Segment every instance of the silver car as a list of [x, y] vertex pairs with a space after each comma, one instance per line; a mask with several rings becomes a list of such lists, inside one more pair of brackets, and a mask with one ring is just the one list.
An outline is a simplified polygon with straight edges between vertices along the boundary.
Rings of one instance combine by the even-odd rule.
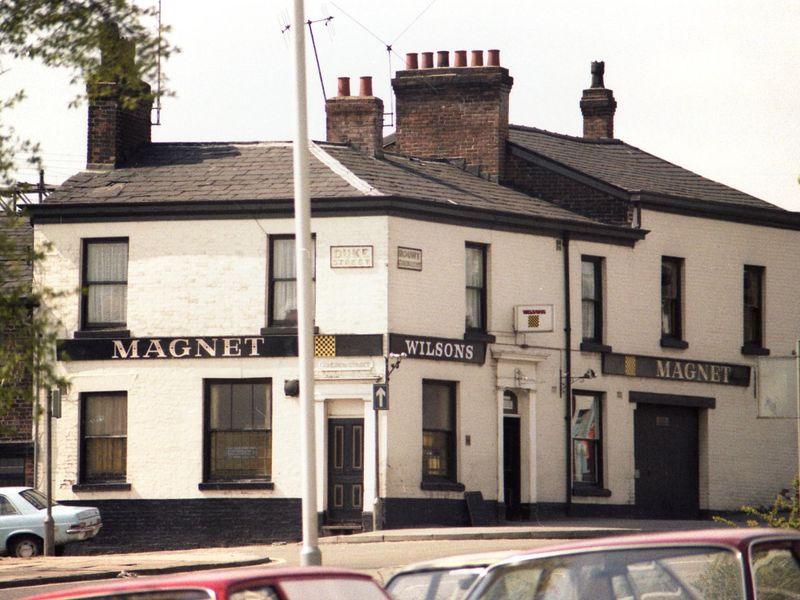
[[[46, 497], [37, 490], [26, 487], [0, 487], [0, 552], [19, 557], [30, 557], [42, 554], [45, 534], [44, 529], [47, 504]], [[74, 507], [53, 503], [52, 512], [54, 523], [54, 546], [60, 550], [66, 543], [91, 539], [98, 533], [102, 525], [99, 509], [92, 507]]]

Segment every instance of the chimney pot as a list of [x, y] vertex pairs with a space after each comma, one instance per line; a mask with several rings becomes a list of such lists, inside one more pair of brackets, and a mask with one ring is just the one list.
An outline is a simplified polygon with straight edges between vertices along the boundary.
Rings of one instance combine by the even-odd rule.
[[500, 49], [489, 49], [488, 52], [488, 66], [500, 66]]
[[433, 68], [433, 52], [422, 52], [422, 60], [421, 69], [428, 69]]
[[368, 97], [373, 95], [372, 88], [372, 76], [362, 76], [360, 79], [359, 95], [362, 96]]
[[350, 96], [350, 77], [338, 77], [338, 97], [345, 97]]
[[592, 79], [591, 88], [604, 88], [604, 61], [593, 61], [591, 64], [591, 69]]
[[471, 65], [469, 66], [478, 67], [483, 66], [483, 50], [473, 50], [471, 53]]
[[414, 70], [418, 69], [418, 57], [417, 53], [407, 53], [406, 56], [405, 66], [407, 70]]
[[437, 51], [437, 67], [449, 67], [449, 51]]
[[455, 50], [454, 67], [467, 67], [467, 50]]

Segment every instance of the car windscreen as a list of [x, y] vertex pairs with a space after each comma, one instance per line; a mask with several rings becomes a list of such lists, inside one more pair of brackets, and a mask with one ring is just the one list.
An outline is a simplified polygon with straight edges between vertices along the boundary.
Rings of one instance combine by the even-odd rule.
[[464, 596], [469, 588], [484, 568], [462, 568], [456, 569], [426, 570], [399, 574], [393, 577], [386, 586], [387, 591], [396, 600], [458, 600]]
[[501, 565], [487, 572], [486, 576], [474, 589], [469, 597], [484, 600], [515, 600], [519, 599], [558, 600], [591, 598], [595, 600], [617, 600], [635, 598], [669, 598], [673, 600], [739, 600], [744, 598], [742, 569], [738, 554], [722, 548], [677, 547], [673, 548], [639, 548], [628, 550], [609, 550], [545, 557]]

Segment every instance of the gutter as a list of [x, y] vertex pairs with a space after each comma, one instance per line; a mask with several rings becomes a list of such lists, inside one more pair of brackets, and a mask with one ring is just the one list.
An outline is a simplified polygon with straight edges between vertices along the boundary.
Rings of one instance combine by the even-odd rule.
[[565, 437], [565, 511], [567, 516], [571, 514], [572, 496], [572, 458], [571, 419], [572, 406], [571, 399], [571, 308], [570, 279], [569, 232], [564, 231], [562, 235], [562, 242], [564, 277], [564, 349], [565, 355], [563, 379], [564, 401]]

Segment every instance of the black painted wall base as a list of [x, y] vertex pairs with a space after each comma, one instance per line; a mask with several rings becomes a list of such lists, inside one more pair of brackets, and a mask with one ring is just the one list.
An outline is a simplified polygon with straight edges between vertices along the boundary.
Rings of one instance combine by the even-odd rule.
[[271, 543], [275, 541], [294, 541], [302, 539], [302, 508], [300, 499], [266, 499], [210, 498], [204, 499], [146, 500], [89, 500], [64, 504], [99, 507], [104, 526], [94, 540], [69, 545], [66, 554], [90, 554], [209, 547], [220, 547]]

